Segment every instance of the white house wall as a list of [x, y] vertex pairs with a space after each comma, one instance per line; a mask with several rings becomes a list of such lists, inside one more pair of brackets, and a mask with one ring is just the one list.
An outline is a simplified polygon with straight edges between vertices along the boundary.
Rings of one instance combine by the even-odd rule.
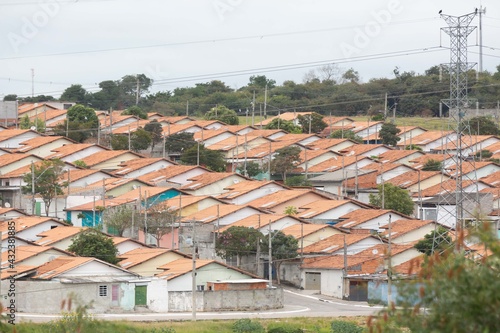
[[146, 246], [142, 246], [142, 245], [132, 241], [129, 241], [127, 240], [116, 245], [117, 251], [118, 249], [118, 254], [120, 255], [126, 252], [131, 251], [138, 248], [143, 248]]
[[54, 153], [52, 150], [63, 146], [68, 144], [72, 144], [72, 142], [68, 140], [64, 139], [60, 139], [58, 140], [44, 144], [44, 145], [34, 149], [31, 149], [27, 152], [30, 154], [36, 155], [40, 157], [46, 157], [53, 154]]
[[17, 236], [28, 241], [35, 241], [40, 239], [42, 238], [37, 236], [37, 235], [43, 232], [51, 229], [55, 227], [66, 225], [65, 224], [51, 220], [50, 220], [38, 224], [27, 229], [17, 231], [16, 236]]
[[[34, 132], [29, 131], [24, 133], [0, 142], [0, 148], [11, 148], [9, 149], [17, 148], [21, 148], [24, 146], [19, 144], [21, 143], [34, 138], [40, 137], [40, 134]], [[2, 132], [2, 138], [8, 137], [9, 135], [9, 131], [7, 130]]]
[[[219, 225], [222, 226], [231, 224], [235, 222], [246, 218], [249, 216], [261, 213], [261, 212], [253, 208], [249, 207], [245, 207], [241, 209], [226, 216], [220, 218], [219, 221]], [[213, 225], [217, 222], [212, 222]]]
[[[394, 213], [388, 214], [390, 213], [387, 213], [380, 216], [358, 225], [353, 228], [358, 229], [362, 229], [377, 230], [382, 226], [387, 225], [389, 221], [389, 215], [391, 215], [391, 219], [392, 221], [401, 220], [405, 220], [406, 218], [401, 216]], [[347, 225], [346, 228], [348, 227]]]
[[80, 277], [85, 276], [107, 276], [105, 277], [114, 276], [121, 276], [119, 277], [128, 276], [131, 278], [136, 278], [136, 276], [132, 274], [122, 271], [122, 270], [94, 260], [85, 264], [70, 270], [57, 276], [60, 278]]
[[[148, 173], [155, 172], [173, 165], [174, 164], [166, 160], [160, 160], [160, 161], [144, 167], [139, 170], [136, 170], [123, 175], [124, 178], [136, 178]], [[121, 175], [118, 171], [116, 174]]]
[[[217, 195], [228, 191], [224, 189], [236, 183], [240, 182], [244, 180], [241, 176], [234, 175], [229, 177], [222, 179], [210, 185], [205, 186], [202, 188], [193, 191], [193, 195]], [[197, 182], [192, 182], [191, 184], [195, 185]], [[190, 189], [185, 189], [188, 190]]]
[[[347, 246], [347, 250], [346, 248], [347, 255], [353, 255], [363, 251], [376, 245], [381, 244], [381, 241], [373, 237], [369, 237], [364, 239], [353, 244]], [[332, 253], [333, 254], [343, 254], [344, 250], [342, 246], [339, 246], [338, 250]]]
[[382, 177], [384, 181], [384, 182], [403, 174], [412, 170], [411, 168], [404, 165], [402, 165], [397, 167], [390, 170], [384, 170], [381, 167], [381, 171], [382, 169], [383, 171], [383, 178], [382, 175], [377, 175], [377, 184], [381, 184], [382, 182]]
[[323, 213], [317, 215], [311, 218], [301, 215], [303, 214], [298, 214], [299, 217], [310, 220], [314, 223], [314, 220], [333, 220], [337, 219], [341, 216], [345, 215], [353, 211], [360, 209], [361, 207], [351, 202], [349, 202], [342, 205], [329, 210]]
[[224, 200], [228, 201], [233, 204], [239, 205], [243, 205], [254, 200], [255, 200], [284, 189], [282, 186], [272, 183], [270, 183], [244, 194], [238, 196], [232, 199], [230, 198]]
[[429, 223], [429, 224], [415, 230], [406, 233], [402, 235], [394, 234], [391, 235], [391, 241], [392, 243], [405, 245], [415, 241], [418, 241], [424, 238], [425, 235], [435, 230], [436, 225], [433, 223]]
[[154, 312], [163, 313], [168, 312], [169, 308], [168, 303], [168, 281], [161, 279], [152, 279], [147, 285], [147, 303], [148, 309]]
[[[105, 149], [98, 146], [90, 146], [90, 147], [80, 150], [70, 155], [65, 156], [61, 158], [60, 159], [66, 162], [71, 162], [71, 163], [78, 160], [81, 160], [95, 153], [102, 151], [106, 150]], [[58, 156], [53, 156], [56, 157]]]
[[[297, 220], [289, 217], [285, 217], [283, 218], [271, 223], [271, 230], [274, 231], [280, 231], [284, 229], [285, 228], [295, 225], [299, 224], [301, 223]], [[269, 231], [269, 226], [265, 226], [260, 229], [260, 230], [263, 235], [268, 235]], [[267, 222], [268, 223], [270, 221], [265, 221], [265, 215], [261, 217], [261, 221], [263, 222]]]
[[[204, 139], [203, 142], [206, 148], [207, 147], [208, 148], [213, 145], [218, 143], [219, 142], [236, 136], [236, 135], [230, 132], [225, 132], [207, 139]], [[219, 148], [221, 147], [216, 147]]]

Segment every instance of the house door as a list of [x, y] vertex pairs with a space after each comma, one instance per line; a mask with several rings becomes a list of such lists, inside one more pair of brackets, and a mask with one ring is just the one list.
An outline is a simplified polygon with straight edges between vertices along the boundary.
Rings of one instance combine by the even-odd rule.
[[305, 275], [305, 289], [308, 290], [321, 290], [321, 273], [319, 272], [306, 272]]
[[135, 288], [135, 305], [138, 306], [143, 306], [147, 305], [147, 287], [146, 285], [140, 286], [136, 285]]
[[349, 286], [349, 295], [348, 300], [351, 301], [367, 301], [368, 297], [368, 281], [350, 281]]
[[112, 306], [119, 306], [119, 292], [120, 286], [118, 285], [112, 285], [111, 293], [112, 297]]

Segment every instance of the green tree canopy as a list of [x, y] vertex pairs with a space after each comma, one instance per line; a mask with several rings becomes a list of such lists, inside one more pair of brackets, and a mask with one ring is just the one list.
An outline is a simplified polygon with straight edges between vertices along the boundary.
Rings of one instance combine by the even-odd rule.
[[173, 227], [178, 220], [179, 216], [169, 207], [162, 203], [158, 203], [152, 205], [148, 207], [147, 212], [147, 218], [141, 218], [141, 227], [150, 235], [156, 240], [156, 244], [159, 248], [162, 237], [166, 235], [173, 230]]
[[439, 161], [434, 159], [428, 159], [424, 164], [421, 170], [424, 171], [441, 171], [442, 169], [442, 162]]
[[237, 267], [240, 267], [241, 257], [244, 256], [255, 255], [257, 251], [257, 245], [263, 237], [262, 233], [257, 229], [240, 226], [233, 226], [218, 234], [216, 241], [216, 251], [217, 255], [224, 259], [230, 258], [235, 256], [237, 259]]
[[193, 147], [197, 145], [197, 143], [194, 139], [194, 134], [187, 132], [182, 132], [167, 136], [165, 142], [165, 148], [168, 153], [182, 153]]
[[299, 176], [288, 177], [285, 182], [285, 185], [290, 186], [297, 186], [295, 187], [302, 186], [312, 186], [311, 182], [303, 175], [299, 175]]
[[66, 88], [60, 97], [60, 101], [63, 101], [74, 102], [78, 104], [85, 104], [89, 101], [89, 97], [86, 90], [79, 84], [74, 84], [67, 88]]
[[238, 125], [239, 123], [239, 119], [237, 113], [233, 110], [230, 109], [223, 105], [216, 105], [218, 106], [212, 108], [208, 111], [205, 113], [204, 118], [206, 120], [217, 120], [229, 125]]
[[340, 129], [334, 131], [330, 134], [330, 138], [341, 139], [349, 139], [359, 143], [363, 143], [363, 138], [359, 136], [351, 130], [344, 130]]
[[271, 247], [272, 259], [276, 266], [278, 285], [280, 282], [280, 278], [279, 269], [284, 259], [290, 259], [298, 257], [298, 250], [299, 248], [297, 239], [291, 235], [286, 235], [280, 231], [271, 231], [271, 237], [268, 236], [263, 238], [263, 245], [264, 251], [268, 251], [270, 245], [269, 238], [271, 238]]
[[298, 120], [301, 127], [303, 133], [307, 133], [314, 134], [320, 133], [328, 126], [325, 121], [324, 123], [323, 117], [324, 118], [323, 116], [317, 113], [314, 112], [308, 115], [298, 115]]
[[182, 163], [189, 165], [197, 165], [199, 160], [199, 165], [204, 166], [213, 171], [220, 172], [224, 172], [226, 169], [226, 163], [222, 152], [205, 148], [204, 145], [200, 144], [199, 147], [196, 145], [184, 151], [180, 159]]
[[147, 131], [142, 128], [139, 128], [131, 134], [131, 150], [137, 152], [141, 150], [145, 150], [148, 149], [152, 142], [151, 133]]
[[419, 251], [429, 256], [433, 254], [436, 250], [440, 253], [447, 249], [449, 249], [452, 243], [451, 237], [448, 235], [449, 231], [442, 226], [438, 226], [435, 230], [425, 235], [423, 239], [417, 242], [414, 247]]
[[99, 121], [94, 109], [84, 106], [80, 104], [76, 104], [68, 109], [65, 123], [56, 127], [56, 134], [61, 135], [66, 135], [68, 132], [68, 137], [78, 142], [83, 142], [88, 138], [96, 135], [99, 125]]
[[277, 150], [275, 155], [271, 163], [271, 172], [281, 174], [283, 181], [286, 181], [286, 174], [291, 172], [301, 161], [300, 155], [301, 151], [300, 147], [294, 146], [286, 146], [288, 147], [281, 148]]
[[111, 146], [113, 150], [129, 150], [129, 140], [127, 135], [117, 135], [115, 134], [111, 136]]
[[[408, 191], [390, 183], [387, 183], [378, 185], [378, 194], [370, 194], [369, 199], [371, 204], [377, 207], [394, 210], [403, 214], [408, 215], [412, 215], [414, 208], [414, 204]], [[384, 194], [382, 198], [382, 193]]]
[[20, 129], [30, 129], [34, 128], [37, 132], [45, 132], [45, 124], [43, 120], [39, 118], [35, 118], [32, 122], [30, 119], [27, 114], [25, 116], [21, 118], [19, 125]]
[[109, 233], [122, 237], [126, 230], [132, 227], [132, 222], [133, 218], [132, 216], [135, 212], [134, 208], [128, 205], [119, 205], [119, 206], [108, 208], [106, 212], [105, 224], [107, 228]]
[[477, 116], [479, 117], [474, 117], [469, 120], [469, 125], [471, 134], [476, 135], [500, 135], [500, 130], [498, 124], [492, 117], [488, 116]]
[[163, 129], [160, 123], [155, 119], [148, 123], [144, 126], [144, 130], [145, 130], [151, 134], [152, 144], [152, 149], [154, 149], [154, 146], [158, 143], [162, 141], [163, 135]]
[[112, 238], [109, 237], [95, 229], [90, 228], [81, 232], [73, 239], [72, 243], [67, 250], [79, 256], [86, 257], [93, 257], [107, 262], [113, 264], [117, 264], [119, 261], [117, 257], [118, 251], [113, 242]]
[[148, 117], [147, 112], [143, 111], [141, 107], [135, 105], [128, 108], [124, 111], [123, 110], [122, 115], [132, 115], [142, 119], [147, 119]]
[[443, 254], [435, 253], [424, 261], [417, 275], [412, 279], [402, 279], [398, 286], [398, 292], [399, 306], [390, 306], [377, 315], [370, 323], [370, 329], [375, 332], [401, 333], [406, 332], [454, 332], [458, 333], [483, 332], [500, 332], [500, 313], [497, 308], [500, 303], [500, 280], [498, 276], [500, 269], [500, 244], [496, 235], [492, 230], [496, 229], [488, 223], [482, 223], [479, 227], [468, 231], [468, 244], [474, 243], [478, 249], [484, 249], [488, 254], [471, 254], [467, 251], [459, 250], [465, 248], [463, 233], [459, 234], [457, 247], [458, 251], [447, 251]]
[[[64, 162], [58, 159], [54, 159], [50, 160], [45, 160], [32, 165], [32, 172], [24, 174], [23, 181], [27, 184], [22, 187], [22, 192], [25, 194], [36, 194], [40, 195], [44, 203], [46, 216], [48, 216], [50, 206], [54, 198], [59, 195], [63, 195], [64, 193], [63, 189], [67, 187], [68, 183], [64, 181], [60, 181], [64, 172]], [[31, 206], [34, 207], [34, 201]]]
[[289, 133], [297, 134], [302, 133], [302, 129], [301, 127], [294, 124], [293, 121], [285, 120], [278, 118], [273, 118], [265, 127], [265, 129], [280, 129], [285, 131]]
[[379, 136], [381, 139], [383, 144], [394, 146], [396, 145], [399, 140], [401, 140], [402, 139], [396, 135], [402, 130], [398, 129], [395, 124], [386, 122], [382, 126], [379, 132]]

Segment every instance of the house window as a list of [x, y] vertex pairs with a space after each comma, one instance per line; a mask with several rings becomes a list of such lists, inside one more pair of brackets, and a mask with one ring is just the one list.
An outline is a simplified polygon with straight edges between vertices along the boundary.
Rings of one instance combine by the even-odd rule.
[[99, 295], [100, 297], [104, 297], [108, 296], [108, 286], [106, 285], [100, 285], [99, 288]]

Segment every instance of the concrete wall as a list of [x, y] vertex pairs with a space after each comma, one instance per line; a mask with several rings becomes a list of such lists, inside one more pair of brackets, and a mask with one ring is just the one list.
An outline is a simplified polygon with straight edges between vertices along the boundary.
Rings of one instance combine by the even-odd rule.
[[[283, 289], [279, 288], [274, 289], [235, 291], [204, 291], [195, 293], [196, 301], [196, 311], [234, 311], [257, 310], [264, 310], [282, 308], [284, 303], [284, 296]], [[192, 292], [168, 292], [169, 312], [187, 312], [192, 311]]]
[[147, 292], [147, 304], [149, 309], [154, 312], [168, 312], [169, 310], [167, 286], [167, 281], [162, 279], [153, 279], [148, 283]]

